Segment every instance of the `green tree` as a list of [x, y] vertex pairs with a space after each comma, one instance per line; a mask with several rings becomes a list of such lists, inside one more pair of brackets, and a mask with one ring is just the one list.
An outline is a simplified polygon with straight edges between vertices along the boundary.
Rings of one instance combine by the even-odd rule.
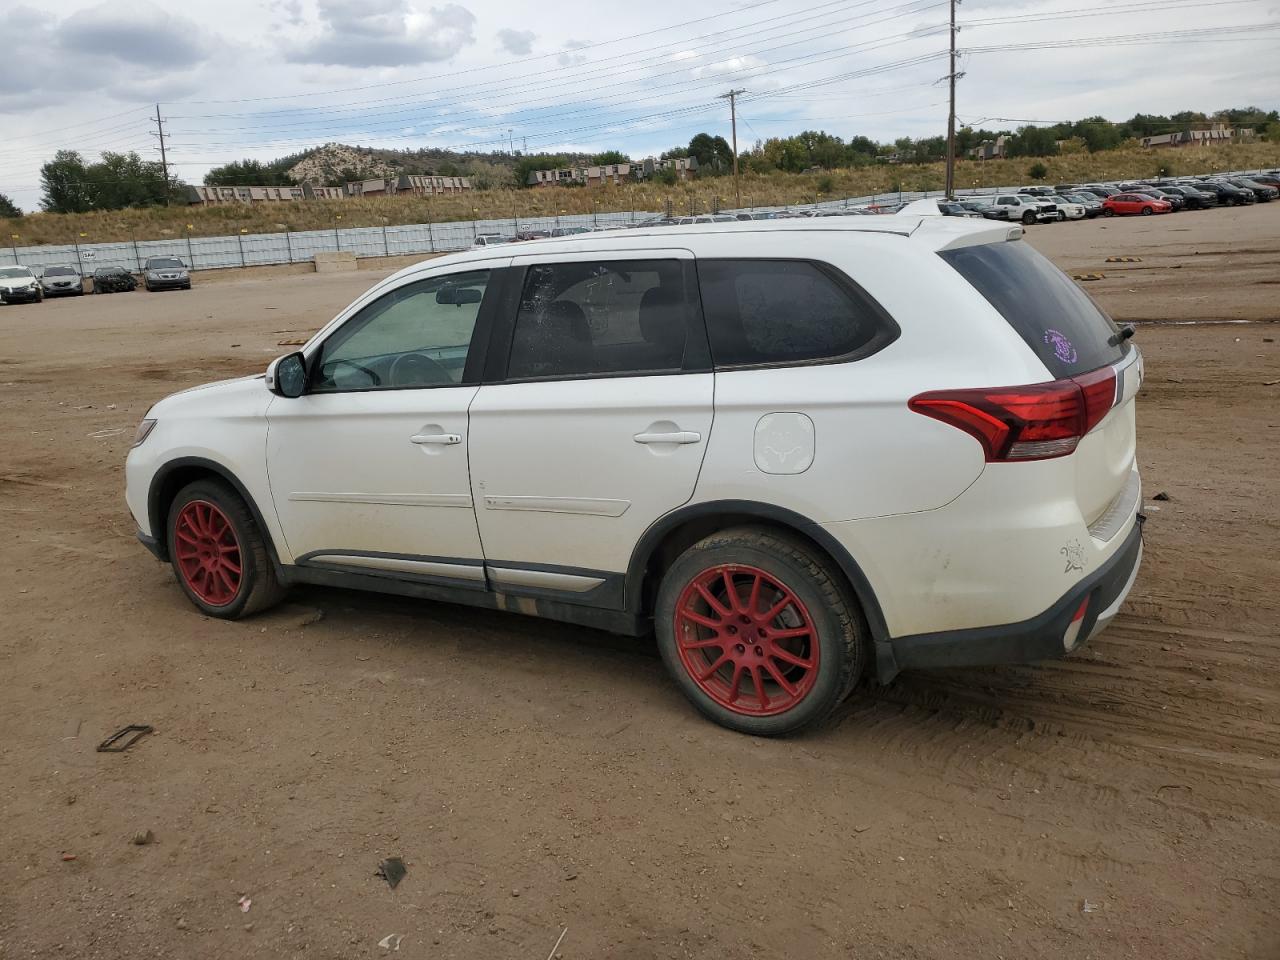
[[23, 217], [23, 211], [7, 196], [0, 193], [0, 218], [15, 219], [19, 219]]
[[1121, 127], [1099, 116], [1093, 116], [1070, 125], [1071, 129], [1068, 135], [1081, 138], [1090, 152], [1113, 149], [1120, 146], [1124, 138]]
[[569, 165], [568, 159], [562, 155], [550, 154], [533, 154], [519, 157], [514, 166], [512, 175], [515, 185], [522, 187], [528, 185], [528, 177], [531, 172], [537, 170], [562, 168]]
[[590, 158], [591, 165], [608, 165], [626, 163], [630, 163], [630, 157], [620, 151], [614, 150], [610, 150], [594, 155]]
[[1031, 179], [1038, 180], [1042, 180], [1046, 178], [1048, 174], [1048, 168], [1043, 162], [1035, 162], [1028, 170], [1028, 175]]
[[246, 159], [211, 169], [204, 177], [204, 184], [212, 186], [285, 186], [293, 184], [293, 180], [286, 174], [281, 161], [266, 163], [252, 159]]
[[1007, 142], [1007, 155], [1011, 157], [1029, 156], [1034, 157], [1052, 156], [1057, 154], [1057, 140], [1052, 129], [1047, 127], [1023, 126]]
[[705, 171], [710, 173], [731, 171], [733, 155], [732, 149], [722, 136], [712, 136], [706, 133], [699, 133], [692, 138], [685, 154], [693, 156], [697, 159], [700, 172]]
[[85, 212], [90, 209], [118, 209], [159, 205], [168, 200], [171, 186], [166, 184], [161, 164], [153, 161], [144, 161], [134, 152], [126, 153], [103, 152], [98, 162], [86, 164], [77, 151], [57, 151], [53, 160], [43, 165], [41, 171], [43, 194], [41, 205], [48, 212], [71, 213]]
[[87, 166], [78, 151], [59, 150], [51, 161], [41, 167], [42, 207], [46, 212], [61, 213], [82, 213], [91, 209], [95, 196], [89, 181]]

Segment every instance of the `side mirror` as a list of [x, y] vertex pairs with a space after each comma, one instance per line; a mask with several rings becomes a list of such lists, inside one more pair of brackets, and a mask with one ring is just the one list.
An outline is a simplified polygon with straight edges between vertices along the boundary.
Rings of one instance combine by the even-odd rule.
[[290, 398], [300, 397], [305, 391], [307, 376], [305, 357], [300, 351], [272, 360], [267, 369], [265, 377], [267, 387], [274, 395]]

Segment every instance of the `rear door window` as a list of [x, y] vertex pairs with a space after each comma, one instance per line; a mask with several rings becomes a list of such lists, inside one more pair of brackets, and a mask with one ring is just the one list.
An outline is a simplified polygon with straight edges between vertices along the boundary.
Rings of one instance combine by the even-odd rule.
[[580, 261], [530, 266], [527, 271], [515, 325], [506, 377], [513, 380], [677, 373], [682, 369], [693, 311], [686, 292], [684, 268], [680, 260]]
[[978, 245], [943, 251], [939, 254], [995, 307], [1057, 379], [1090, 371], [1123, 359], [1129, 348], [1127, 341], [1118, 339], [1116, 325], [1074, 282], [1025, 242], [1013, 241]]
[[698, 271], [704, 313], [715, 367], [724, 367], [850, 360], [869, 355], [891, 342], [900, 333], [897, 326], [874, 300], [832, 268], [807, 261], [765, 260], [699, 260]]

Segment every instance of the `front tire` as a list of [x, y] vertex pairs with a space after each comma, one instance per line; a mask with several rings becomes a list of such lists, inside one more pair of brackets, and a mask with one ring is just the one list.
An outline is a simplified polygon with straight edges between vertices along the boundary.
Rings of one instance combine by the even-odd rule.
[[1105, 208], [1102, 212], [1104, 217], [1114, 217], [1114, 210], [1111, 208]]
[[655, 615], [658, 645], [668, 671], [687, 698], [707, 717], [732, 730], [759, 736], [785, 735], [824, 720], [854, 688], [870, 660], [867, 632], [858, 604], [840, 574], [801, 541], [762, 528], [742, 527], [715, 533], [690, 547], [667, 569], [659, 587]]
[[1144, 206], [1141, 210], [1141, 215], [1145, 216], [1149, 216], [1153, 214], [1153, 208], [1149, 206]]
[[1022, 216], [1022, 223], [1028, 226], [1036, 222], [1036, 216], [1032, 211], [1027, 211]]
[[224, 482], [212, 479], [194, 481], [180, 491], [168, 511], [167, 536], [169, 555], [178, 583], [194, 605], [207, 615], [227, 619], [239, 619], [277, 604], [286, 591], [277, 578], [263, 535], [243, 499]]

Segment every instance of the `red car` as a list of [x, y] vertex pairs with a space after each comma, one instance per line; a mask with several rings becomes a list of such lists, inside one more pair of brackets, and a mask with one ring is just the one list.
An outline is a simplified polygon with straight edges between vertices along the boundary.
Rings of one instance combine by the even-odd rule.
[[1148, 215], [1172, 212], [1172, 205], [1167, 201], [1139, 193], [1121, 193], [1104, 199], [1102, 205], [1102, 213], [1106, 216], [1133, 214]]

